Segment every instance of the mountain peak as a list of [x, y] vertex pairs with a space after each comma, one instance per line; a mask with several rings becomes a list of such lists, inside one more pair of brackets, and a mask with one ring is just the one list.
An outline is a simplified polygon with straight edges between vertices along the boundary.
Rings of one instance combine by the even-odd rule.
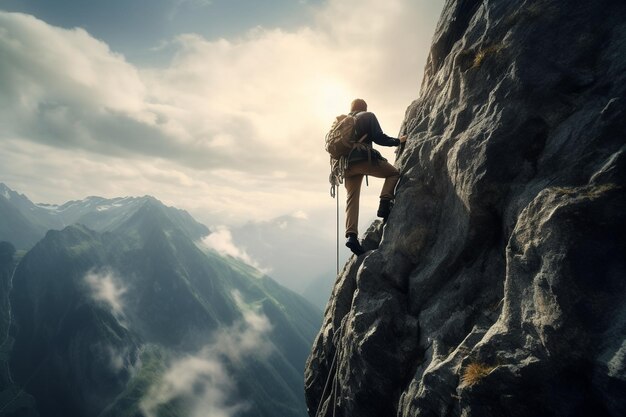
[[9, 199], [10, 197], [10, 188], [3, 183], [0, 183], [0, 194], [6, 198]]
[[168, 217], [174, 226], [195, 239], [199, 239], [209, 234], [208, 228], [194, 220], [186, 211], [166, 206], [153, 196], [106, 198], [93, 195], [80, 200], [71, 200], [61, 205], [47, 204], [34, 204], [25, 196], [16, 193], [2, 183], [0, 189], [0, 196], [5, 195], [6, 205], [0, 205], [0, 214], [4, 214], [5, 219], [13, 218], [10, 223], [4, 226], [0, 222], [0, 240], [5, 239], [13, 242], [21, 248], [28, 248], [33, 246], [37, 240], [41, 239], [47, 230], [60, 230], [69, 225], [76, 224], [83, 224], [89, 228], [98, 231], [109, 231], [118, 228], [129, 220], [134, 214], [144, 206], [161, 209], [164, 216]]
[[0, 183], [0, 196], [4, 197], [5, 199], [10, 200], [18, 204], [22, 204], [31, 205], [33, 204], [26, 196], [17, 192], [13, 190], [4, 183]]

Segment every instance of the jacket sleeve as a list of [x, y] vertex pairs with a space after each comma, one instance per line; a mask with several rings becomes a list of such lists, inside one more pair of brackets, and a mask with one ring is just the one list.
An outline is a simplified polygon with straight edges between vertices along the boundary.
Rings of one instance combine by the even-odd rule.
[[359, 135], [367, 133], [368, 135], [368, 139], [381, 146], [400, 146], [400, 140], [396, 138], [393, 138], [384, 134], [376, 117], [372, 112], [364, 112], [358, 116], [359, 126], [357, 130]]

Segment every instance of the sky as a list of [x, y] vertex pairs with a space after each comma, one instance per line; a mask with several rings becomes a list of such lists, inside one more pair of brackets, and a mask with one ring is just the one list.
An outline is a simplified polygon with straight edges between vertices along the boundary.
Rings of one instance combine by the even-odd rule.
[[[105, 2], [70, 0], [0, 0], [0, 181], [36, 202], [59, 203], [92, 195], [107, 197], [152, 195], [167, 204], [184, 209], [209, 227], [228, 227], [290, 215], [309, 220], [310, 230], [335, 238], [335, 202], [328, 194], [328, 157], [323, 148], [324, 136], [336, 115], [347, 112], [350, 103], [356, 96], [366, 100], [387, 134], [397, 137], [407, 106], [417, 97], [432, 37], [444, 0], [256, 0], [112, 0]], [[373, 179], [362, 195], [361, 231], [374, 217], [382, 180]], [[393, 161], [394, 152], [387, 148], [382, 153]], [[341, 212], [345, 206], [345, 191], [340, 192]]]

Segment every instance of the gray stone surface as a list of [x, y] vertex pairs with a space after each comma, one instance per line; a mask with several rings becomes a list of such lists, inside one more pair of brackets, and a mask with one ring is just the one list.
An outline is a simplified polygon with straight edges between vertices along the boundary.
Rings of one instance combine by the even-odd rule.
[[367, 234], [368, 253], [350, 260], [338, 278], [304, 374], [309, 415], [357, 417], [382, 416], [626, 416], [626, 203], [624, 190], [626, 171], [626, 2], [615, 0], [599, 0], [594, 2], [474, 0], [449, 0], [446, 5], [434, 36], [419, 98], [408, 107], [402, 131], [410, 138], [396, 165], [403, 170], [395, 205], [386, 225], [374, 224]]

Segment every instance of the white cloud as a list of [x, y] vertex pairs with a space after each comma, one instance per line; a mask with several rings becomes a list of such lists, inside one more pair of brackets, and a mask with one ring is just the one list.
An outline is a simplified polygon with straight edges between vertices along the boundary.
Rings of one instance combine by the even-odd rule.
[[57, 113], [50, 116], [60, 118], [63, 111], [87, 110], [95, 113], [106, 109], [131, 115], [141, 121], [148, 121], [143, 112], [145, 108], [145, 87], [139, 77], [138, 71], [121, 56], [111, 51], [105, 43], [94, 38], [84, 30], [79, 28], [69, 30], [51, 26], [29, 15], [14, 13], [0, 12], [0, 47], [4, 56], [1, 65], [2, 89], [9, 94], [4, 95], [3, 105], [11, 105], [22, 114], [27, 114], [46, 104], [57, 109]]
[[[396, 134], [407, 105], [415, 97], [435, 21], [439, 6], [406, 0], [375, 1], [331, 0], [319, 6], [315, 22], [295, 30], [257, 28], [238, 38], [210, 40], [191, 34], [181, 35], [175, 40], [179, 50], [168, 68], [137, 68], [82, 29], [60, 29], [28, 15], [0, 12], [0, 121], [5, 129], [0, 134], [2, 154], [8, 140], [22, 142], [21, 165], [12, 169], [0, 168], [1, 177], [13, 176], [25, 184], [27, 175], [52, 177], [62, 187], [46, 187], [33, 180], [21, 190], [29, 193], [32, 186], [49, 201], [62, 201], [77, 188], [90, 189], [89, 195], [111, 188], [109, 165], [123, 166], [113, 177], [128, 190], [117, 195], [130, 195], [137, 188], [174, 203], [182, 199], [190, 209], [194, 207], [222, 216], [223, 220], [266, 219], [305, 208], [318, 209], [326, 203], [327, 158], [320, 144], [329, 123], [356, 95], [367, 99], [389, 135]], [[76, 156], [94, 162], [93, 176], [84, 177], [78, 169], [66, 169]], [[167, 176], [181, 179], [163, 184], [154, 176], [144, 174], [144, 166], [153, 166]], [[44, 152], [57, 158], [44, 163], [39, 156]], [[185, 189], [180, 191], [178, 182], [184, 182]], [[34, 142], [44, 145], [36, 149]]]
[[110, 271], [90, 271], [85, 275], [84, 280], [88, 285], [90, 295], [94, 301], [101, 303], [107, 306], [110, 310], [118, 319], [122, 317], [124, 313], [123, 295], [128, 291], [119, 278]]
[[112, 346], [107, 346], [106, 350], [110, 358], [110, 365], [112, 369], [116, 371], [122, 371], [125, 367], [125, 359], [128, 354], [127, 350], [123, 350], [121, 351]]
[[272, 328], [271, 324], [265, 315], [243, 304], [241, 295], [236, 292], [232, 294], [243, 313], [243, 319], [230, 326], [217, 331], [213, 342], [195, 354], [186, 356], [171, 363], [159, 382], [153, 385], [141, 402], [140, 407], [147, 417], [157, 416], [160, 407], [174, 400], [184, 401], [190, 417], [231, 417], [251, 406], [246, 403], [238, 402], [236, 385], [227, 362], [237, 368], [248, 358], [253, 357], [264, 358], [271, 354], [274, 348], [267, 338]]
[[127, 372], [134, 376], [140, 364], [140, 360], [133, 363], [131, 350], [128, 346], [122, 347], [118, 347], [111, 345], [106, 345], [102, 347], [104, 355], [108, 356], [110, 369], [116, 372]]
[[214, 250], [222, 255], [236, 258], [257, 269], [263, 273], [268, 273], [271, 269], [264, 268], [256, 261], [249, 256], [245, 249], [240, 248], [235, 245], [230, 230], [225, 226], [218, 226], [212, 229], [211, 233], [202, 240], [202, 244], [210, 249]]
[[[165, 41], [168, 51], [177, 51], [167, 66], [144, 68], [133, 64], [82, 29], [60, 29], [28, 15], [0, 13], [0, 179], [38, 202], [60, 203], [94, 194], [110, 197], [151, 194], [167, 204], [188, 210], [195, 218], [208, 225], [225, 224], [233, 228], [250, 221], [268, 221], [290, 213], [308, 214], [306, 236], [287, 246], [281, 257], [291, 263], [303, 254], [311, 258], [311, 277], [334, 269], [336, 201], [328, 197], [328, 158], [322, 147], [322, 139], [335, 115], [344, 111], [354, 96], [366, 99], [388, 135], [397, 134], [407, 106], [416, 97], [431, 38], [443, 1], [378, 0], [329, 0], [315, 6], [317, 12], [309, 24], [292, 30], [260, 27], [238, 37], [211, 40], [189, 33]], [[257, 267], [271, 265], [273, 274], [288, 276], [295, 287], [303, 286], [288, 267], [232, 242], [228, 229], [215, 230], [213, 248]], [[362, 189], [360, 231], [364, 231], [375, 212], [382, 180], [370, 178], [370, 187]], [[344, 222], [345, 191], [339, 192], [340, 230]], [[209, 2], [189, 0], [177, 3], [185, 7]], [[381, 151], [390, 160], [395, 159], [391, 148]], [[289, 224], [283, 232], [296, 232]]]
[[308, 220], [309, 218], [308, 214], [306, 212], [302, 210], [298, 210], [292, 214], [292, 217], [303, 220]]

